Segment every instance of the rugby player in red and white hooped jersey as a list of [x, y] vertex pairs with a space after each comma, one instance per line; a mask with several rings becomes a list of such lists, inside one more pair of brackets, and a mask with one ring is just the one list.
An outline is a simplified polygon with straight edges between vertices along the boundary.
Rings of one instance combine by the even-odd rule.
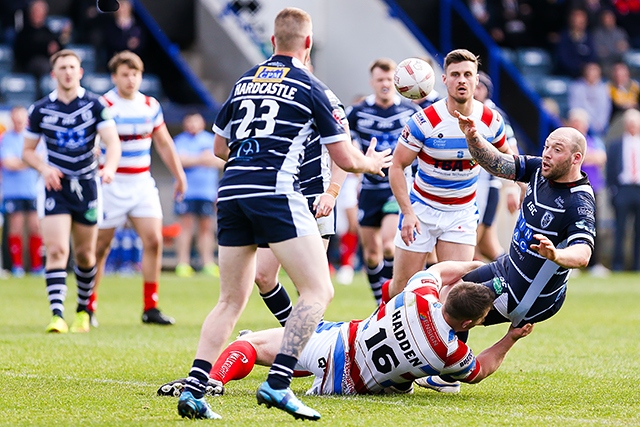
[[[142, 319], [144, 323], [167, 325], [174, 324], [174, 319], [163, 314], [157, 307], [162, 250], [162, 210], [156, 183], [150, 173], [151, 151], [152, 143], [175, 180], [174, 197], [181, 198], [187, 189], [186, 177], [174, 144], [165, 124], [161, 106], [156, 99], [139, 92], [144, 65], [139, 56], [129, 51], [123, 51], [111, 58], [108, 65], [115, 88], [103, 95], [102, 99], [116, 122], [123, 153], [111, 186], [103, 188], [103, 210], [105, 216], [100, 225], [98, 237], [97, 252], [99, 271], [97, 277], [96, 286], [104, 271], [104, 265], [116, 228], [125, 224], [128, 218], [140, 237], [143, 245], [142, 268], [144, 304]], [[95, 293], [90, 308], [95, 311]]]
[[[386, 303], [382, 303], [367, 319], [348, 322], [321, 322], [301, 354], [296, 370], [309, 372], [316, 377], [308, 394], [336, 394], [405, 393], [411, 391], [413, 380], [437, 373], [468, 383], [477, 383], [497, 370], [516, 341], [528, 335], [534, 326], [527, 324], [519, 328], [510, 328], [504, 337], [476, 357], [468, 346], [456, 338], [455, 333], [468, 330], [481, 323], [492, 306], [494, 293], [486, 286], [468, 282], [460, 283], [460, 278], [475, 267], [482, 266], [481, 261], [465, 262], [441, 262], [413, 276], [404, 291]], [[244, 335], [227, 347], [218, 358], [211, 371], [212, 394], [220, 394], [228, 381], [242, 378], [249, 374], [255, 364], [270, 365], [278, 350], [283, 328], [276, 328]], [[157, 393], [162, 395], [175, 395], [175, 381], [161, 387]], [[440, 291], [448, 293], [445, 303], [440, 302]]]
[[[395, 151], [393, 163], [389, 171], [391, 187], [401, 210], [400, 221], [394, 242], [396, 246], [393, 278], [388, 287], [389, 296], [397, 295], [404, 287], [411, 276], [424, 268], [428, 253], [435, 249], [439, 261], [453, 260], [468, 261], [473, 260], [478, 219], [476, 200], [476, 183], [480, 168], [469, 152], [465, 138], [453, 113], [456, 109], [476, 119], [482, 135], [503, 153], [513, 153], [506, 142], [504, 121], [498, 112], [487, 107], [473, 98], [478, 79], [478, 58], [468, 50], [460, 49], [451, 52], [445, 57], [443, 82], [447, 88], [448, 96], [412, 116], [406, 125]], [[417, 158], [420, 164], [412, 188], [408, 191], [403, 170]]]

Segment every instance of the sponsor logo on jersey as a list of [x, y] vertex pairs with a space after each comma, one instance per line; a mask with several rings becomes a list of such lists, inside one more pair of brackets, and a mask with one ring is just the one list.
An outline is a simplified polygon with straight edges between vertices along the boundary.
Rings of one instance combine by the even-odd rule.
[[576, 228], [578, 228], [587, 231], [591, 233], [595, 233], [595, 230], [593, 225], [584, 220], [582, 220], [575, 223]]
[[408, 140], [411, 134], [411, 132], [408, 125], [405, 125], [402, 131], [401, 136], [404, 140]]
[[425, 116], [423, 111], [418, 114], [415, 114], [415, 120], [417, 121], [418, 125], [422, 125], [426, 124], [427, 121], [426, 116]]
[[50, 116], [46, 115], [48, 116], [44, 116], [42, 120], [43, 123], [52, 124], [56, 123], [58, 121], [58, 117], [56, 116]]
[[76, 123], [76, 117], [66, 117], [62, 119], [62, 125], [65, 126], [72, 125]]
[[245, 161], [249, 161], [255, 154], [260, 152], [260, 146], [258, 141], [254, 139], [250, 138], [251, 139], [246, 139], [241, 142], [237, 153], [236, 160]]
[[551, 223], [555, 217], [551, 212], [547, 211], [543, 214], [543, 216], [541, 220], [541, 227], [543, 228], [547, 228]]
[[266, 82], [279, 83], [283, 81], [283, 80], [290, 70], [290, 68], [286, 67], [279, 68], [281, 67], [260, 66], [257, 70], [252, 81], [255, 82]]
[[577, 211], [579, 215], [584, 216], [590, 217], [590, 218], [594, 216], [594, 212], [591, 208], [582, 206], [581, 206], [577, 208]]
[[564, 200], [561, 196], [558, 196], [554, 201], [559, 208], [563, 208], [564, 206], [565, 201]]

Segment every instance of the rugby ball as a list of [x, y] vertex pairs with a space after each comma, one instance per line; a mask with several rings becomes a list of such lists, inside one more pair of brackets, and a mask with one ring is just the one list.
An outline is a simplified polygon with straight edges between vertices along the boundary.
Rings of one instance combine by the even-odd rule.
[[407, 58], [399, 63], [394, 74], [394, 83], [397, 91], [406, 98], [414, 100], [426, 97], [433, 89], [435, 82], [435, 73], [431, 66], [424, 60], [417, 58]]

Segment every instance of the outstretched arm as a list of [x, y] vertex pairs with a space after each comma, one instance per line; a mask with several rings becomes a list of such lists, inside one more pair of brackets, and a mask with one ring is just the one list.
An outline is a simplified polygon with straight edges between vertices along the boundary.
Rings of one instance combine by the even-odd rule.
[[463, 276], [473, 270], [485, 264], [480, 261], [442, 261], [428, 268], [426, 271], [440, 277], [443, 286], [453, 285], [460, 281]]
[[513, 154], [502, 153], [486, 140], [478, 131], [475, 122], [472, 118], [465, 116], [456, 110], [453, 115], [458, 119], [460, 129], [465, 135], [470, 153], [477, 162], [492, 175], [511, 180], [515, 180], [515, 162]]
[[531, 244], [530, 248], [542, 256], [565, 268], [582, 268], [588, 266], [592, 251], [589, 245], [585, 244], [577, 244], [561, 249], [557, 249], [551, 241], [547, 237], [542, 234], [535, 234], [532, 238], [539, 240], [539, 244]]
[[506, 335], [499, 341], [489, 348], [486, 349], [477, 356], [477, 360], [480, 365], [480, 372], [470, 383], [477, 383], [495, 372], [501, 365], [507, 353], [515, 344], [518, 340], [530, 334], [533, 329], [534, 324], [527, 324], [520, 328], [510, 327]]

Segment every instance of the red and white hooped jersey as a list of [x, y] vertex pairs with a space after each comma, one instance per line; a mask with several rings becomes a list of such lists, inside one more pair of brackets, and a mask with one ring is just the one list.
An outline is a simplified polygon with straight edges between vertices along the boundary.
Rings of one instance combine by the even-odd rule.
[[[411, 150], [418, 153], [419, 167], [411, 191], [412, 201], [418, 201], [440, 210], [448, 211], [464, 209], [475, 204], [476, 185], [480, 167], [470, 154], [465, 137], [458, 125], [458, 120], [449, 113], [445, 98], [414, 114], [404, 128], [399, 142]], [[485, 106], [480, 102], [473, 99], [473, 113], [469, 116], [474, 119], [480, 134], [498, 149], [506, 143], [504, 120], [498, 112]]]
[[[120, 97], [115, 88], [102, 95], [101, 100], [109, 109], [116, 123], [122, 147], [122, 154], [116, 174], [123, 176], [133, 176], [139, 174], [149, 174], [151, 158], [152, 133], [164, 123], [162, 108], [156, 99], [137, 92], [133, 100]], [[101, 143], [101, 164], [104, 163], [105, 148]]]
[[404, 291], [382, 306], [367, 319], [343, 324], [337, 348], [344, 346], [344, 361], [334, 359], [331, 373], [334, 391], [343, 394], [378, 393], [390, 387], [429, 375], [447, 374], [462, 381], [470, 382], [479, 374], [480, 366], [469, 347], [457, 339], [454, 331], [443, 318], [442, 305], [438, 299], [439, 279], [424, 270], [413, 276]]

